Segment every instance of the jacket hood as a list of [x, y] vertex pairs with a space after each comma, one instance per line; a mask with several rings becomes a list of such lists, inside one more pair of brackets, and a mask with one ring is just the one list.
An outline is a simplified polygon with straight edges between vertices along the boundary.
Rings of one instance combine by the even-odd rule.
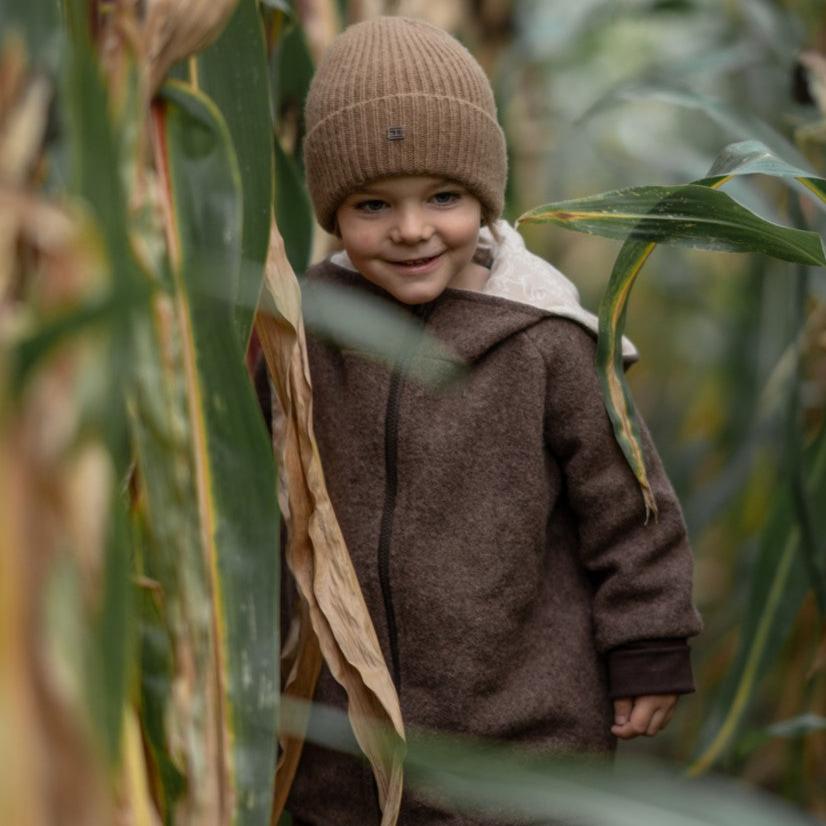
[[[530, 305], [556, 316], [569, 318], [595, 334], [599, 332], [598, 317], [581, 306], [578, 290], [571, 280], [550, 263], [527, 249], [521, 234], [504, 220], [500, 220], [496, 222], [496, 231], [501, 240], [497, 241], [488, 227], [484, 227], [480, 233], [479, 250], [489, 253], [491, 264], [491, 274], [483, 289], [483, 293]], [[639, 355], [634, 345], [627, 337], [623, 337], [623, 358], [627, 364], [636, 361]]]
[[[494, 322], [492, 327], [487, 325], [484, 340], [478, 340], [471, 323], [461, 327], [465, 332], [457, 342], [460, 356], [471, 362], [500, 340], [530, 325], [543, 316], [550, 315], [568, 319], [577, 323], [596, 337], [598, 333], [598, 318], [581, 305], [577, 288], [563, 273], [539, 256], [528, 250], [521, 235], [505, 219], [495, 222], [497, 239], [488, 227], [482, 227], [475, 259], [490, 269], [490, 277], [479, 293], [450, 288], [442, 296], [467, 301], [489, 304], [485, 299], [503, 299], [523, 307], [512, 307], [510, 312], [503, 312], [487, 320]], [[342, 269], [357, 272], [345, 250], [332, 254], [329, 262]], [[627, 337], [623, 337], [623, 360], [626, 366], [638, 361], [639, 355], [634, 345]]]

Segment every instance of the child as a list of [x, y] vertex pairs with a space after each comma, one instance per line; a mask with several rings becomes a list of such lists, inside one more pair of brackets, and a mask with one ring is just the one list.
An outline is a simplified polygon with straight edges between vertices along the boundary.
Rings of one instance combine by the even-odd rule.
[[[308, 348], [314, 391], [314, 422], [329, 492], [396, 687], [406, 726], [501, 740], [544, 753], [610, 753], [618, 738], [655, 734], [668, 723], [678, 695], [693, 690], [686, 639], [701, 628], [691, 601], [691, 558], [680, 508], [643, 425], [646, 458], [659, 509], [658, 520], [645, 525], [642, 494], [614, 439], [594, 371], [594, 318], [580, 307], [571, 283], [525, 249], [518, 235], [500, 220], [507, 169], [505, 147], [488, 79], [461, 44], [438, 28], [405, 18], [381, 18], [350, 27], [333, 44], [316, 72], [306, 106], [305, 162], [310, 193], [320, 225], [340, 236], [345, 251], [312, 268], [306, 277], [382, 297], [413, 313], [470, 367], [460, 384], [440, 389], [417, 381], [405, 370], [309, 336]], [[364, 826], [381, 820], [372, 775], [366, 763], [307, 743], [287, 806], [297, 825]], [[402, 805], [400, 824], [472, 824], [480, 819], [437, 810], [408, 787]], [[345, 694], [324, 668], [315, 701], [345, 708]], [[435, 358], [413, 348], [406, 356], [408, 364]]]

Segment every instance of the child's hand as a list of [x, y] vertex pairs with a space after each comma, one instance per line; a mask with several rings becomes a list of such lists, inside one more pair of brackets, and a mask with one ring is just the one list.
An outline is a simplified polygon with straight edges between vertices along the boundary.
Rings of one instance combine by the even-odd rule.
[[620, 698], [614, 700], [614, 725], [610, 728], [613, 734], [622, 739], [632, 739], [641, 735], [653, 736], [665, 728], [671, 718], [679, 696], [672, 694], [667, 695], [648, 695], [631, 698]]

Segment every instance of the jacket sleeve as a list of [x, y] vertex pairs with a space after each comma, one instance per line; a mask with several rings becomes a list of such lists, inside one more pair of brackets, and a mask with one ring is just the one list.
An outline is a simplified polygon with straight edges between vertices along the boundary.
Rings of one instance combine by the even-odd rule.
[[596, 647], [606, 657], [611, 697], [690, 692], [693, 688], [687, 638], [700, 632], [702, 623], [692, 601], [692, 556], [681, 509], [644, 422], [639, 421], [645, 461], [659, 513], [645, 522], [645, 510], [639, 486], [618, 445], [603, 400], [595, 366], [595, 338], [576, 322], [556, 318], [545, 324], [541, 342], [536, 342], [547, 363], [546, 441], [561, 470], [564, 491], [578, 532], [580, 559], [594, 586], [592, 611]]

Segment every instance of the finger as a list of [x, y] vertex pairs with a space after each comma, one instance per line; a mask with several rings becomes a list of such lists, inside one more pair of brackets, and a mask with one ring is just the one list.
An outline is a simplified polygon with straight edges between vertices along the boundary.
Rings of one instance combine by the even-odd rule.
[[639, 736], [647, 733], [653, 714], [659, 707], [656, 701], [650, 697], [637, 698], [628, 722], [635, 733]]
[[621, 725], [614, 724], [611, 728], [611, 733], [616, 737], [623, 740], [630, 740], [640, 735], [633, 729], [629, 721]]
[[653, 713], [650, 719], [646, 732], [646, 736], [653, 736], [659, 732], [664, 727], [667, 711], [663, 708], [657, 708]]
[[614, 724], [621, 726], [627, 723], [632, 710], [632, 702], [631, 698], [619, 698], [614, 700]]

